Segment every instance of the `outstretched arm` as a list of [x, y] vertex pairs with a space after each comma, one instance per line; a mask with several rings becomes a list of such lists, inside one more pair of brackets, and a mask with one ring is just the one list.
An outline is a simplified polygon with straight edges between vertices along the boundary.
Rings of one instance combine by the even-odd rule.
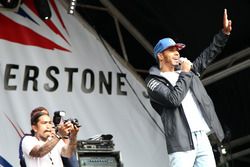
[[228, 34], [226, 35], [230, 35], [230, 33], [232, 29], [232, 21], [230, 20], [228, 20], [227, 9], [224, 9], [223, 25], [223, 33]]

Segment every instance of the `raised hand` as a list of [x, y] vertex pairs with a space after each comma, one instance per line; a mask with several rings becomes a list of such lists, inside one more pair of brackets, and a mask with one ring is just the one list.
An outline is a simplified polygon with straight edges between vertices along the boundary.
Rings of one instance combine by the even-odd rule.
[[223, 32], [228, 35], [230, 35], [230, 33], [232, 29], [232, 21], [230, 20], [228, 20], [227, 9], [224, 9], [223, 25]]

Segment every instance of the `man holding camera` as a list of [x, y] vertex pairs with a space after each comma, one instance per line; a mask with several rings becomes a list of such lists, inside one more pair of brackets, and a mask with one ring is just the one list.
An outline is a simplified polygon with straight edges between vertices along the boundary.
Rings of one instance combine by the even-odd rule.
[[[53, 125], [47, 109], [43, 107], [39, 107], [34, 109], [31, 113], [31, 121], [32, 131], [31, 129], [32, 136], [27, 136], [23, 138], [22, 145], [22, 149], [25, 161], [27, 167], [51, 167], [49, 166], [63, 167], [63, 164], [61, 156], [70, 158], [75, 151], [77, 143], [77, 135], [79, 128], [75, 125], [74, 125], [69, 121], [58, 125], [55, 130], [53, 127]], [[68, 142], [65, 142], [61, 139], [67, 138]]]

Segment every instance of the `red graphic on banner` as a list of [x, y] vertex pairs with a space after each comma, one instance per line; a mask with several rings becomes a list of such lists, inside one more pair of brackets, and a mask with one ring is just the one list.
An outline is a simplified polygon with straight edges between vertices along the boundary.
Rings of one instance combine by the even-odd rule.
[[[30, 45], [52, 50], [56, 49], [69, 52], [71, 51], [62, 46], [60, 46], [53, 41], [46, 37], [31, 29], [30, 28], [20, 24], [0, 13], [0, 24], [1, 22], [0, 31], [0, 39], [4, 39], [13, 42], [25, 45]], [[45, 24], [51, 29], [51, 31], [58, 35], [70, 45], [70, 44], [64, 36], [52, 21], [53, 20], [44, 20]], [[59, 11], [54, 1], [55, 0], [51, 0], [51, 5], [56, 14], [57, 15], [53, 17], [57, 17], [60, 22], [61, 26], [64, 28], [66, 33], [68, 34], [67, 30], [60, 15]], [[32, 0], [27, 0], [23, 2], [34, 14], [38, 16], [37, 10], [35, 8], [34, 4]]]
[[[69, 43], [63, 35], [58, 29], [55, 25], [51, 20], [45, 20], [44, 22], [47, 24], [50, 29], [60, 36], [69, 44]], [[27, 0], [23, 2], [25, 3], [23, 4], [26, 4], [38, 17], [38, 13], [34, 5], [34, 4], [33, 0]], [[51, 5], [56, 12], [57, 16], [59, 16], [59, 19], [64, 27], [65, 29], [65, 27], [59, 13], [56, 5], [55, 4], [54, 0], [51, 0], [51, 4], [53, 5]]]

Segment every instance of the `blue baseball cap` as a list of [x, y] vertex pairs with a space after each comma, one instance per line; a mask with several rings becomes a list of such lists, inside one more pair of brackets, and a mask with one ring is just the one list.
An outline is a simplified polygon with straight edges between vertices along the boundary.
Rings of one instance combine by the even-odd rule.
[[180, 50], [184, 48], [185, 46], [185, 44], [181, 43], [176, 43], [173, 39], [169, 38], [164, 38], [160, 40], [159, 40], [157, 44], [156, 44], [154, 48], [154, 52], [153, 54], [155, 55], [153, 55], [156, 60], [158, 60], [157, 57], [158, 53], [160, 53], [169, 48], [169, 47], [173, 47], [173, 46], [178, 48], [178, 50]]

